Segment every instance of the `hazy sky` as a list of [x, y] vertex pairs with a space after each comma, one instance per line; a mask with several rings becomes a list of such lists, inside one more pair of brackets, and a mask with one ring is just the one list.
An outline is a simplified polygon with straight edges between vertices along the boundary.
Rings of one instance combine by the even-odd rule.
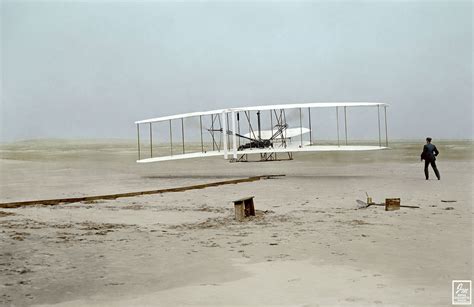
[[472, 96], [472, 22], [473, 6], [471, 1], [248, 1], [197, 2], [193, 1], [17, 1], [1, 1], [1, 70], [0, 141], [10, 141], [22, 139], [61, 137], [106, 138], [135, 136], [134, 120], [185, 112], [250, 105], [328, 101], [376, 101], [389, 103], [389, 132], [391, 138], [472, 138], [473, 101]]

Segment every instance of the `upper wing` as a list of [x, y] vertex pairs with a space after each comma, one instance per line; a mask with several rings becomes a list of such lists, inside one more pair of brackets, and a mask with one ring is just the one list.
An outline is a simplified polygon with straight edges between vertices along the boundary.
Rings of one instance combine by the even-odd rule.
[[318, 108], [341, 107], [358, 107], [381, 106], [388, 106], [388, 104], [375, 102], [320, 102], [318, 103], [309, 103], [289, 104], [269, 105], [255, 106], [234, 108], [220, 109], [208, 111], [187, 113], [180, 114], [168, 116], [160, 117], [136, 121], [135, 124], [140, 124], [157, 122], [191, 117], [234, 112], [249, 111], [279, 110], [286, 109], [311, 108]]

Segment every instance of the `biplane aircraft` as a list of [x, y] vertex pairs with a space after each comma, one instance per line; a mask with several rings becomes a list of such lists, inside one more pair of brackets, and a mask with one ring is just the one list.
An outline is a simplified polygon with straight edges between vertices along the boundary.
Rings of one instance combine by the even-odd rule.
[[[223, 109], [210, 111], [181, 114], [136, 121], [138, 140], [138, 163], [159, 162], [173, 160], [222, 156], [227, 160], [234, 162], [248, 161], [249, 155], [259, 155], [259, 161], [270, 161], [284, 159], [293, 159], [294, 152], [345, 151], [362, 151], [388, 149], [387, 116], [387, 104], [374, 102], [339, 102], [337, 103], [311, 103], [270, 105]], [[349, 144], [348, 140], [347, 119], [348, 108], [376, 108], [378, 128], [378, 145]], [[311, 111], [317, 108], [331, 108], [335, 110], [336, 120], [337, 144], [329, 145], [317, 142], [313, 137], [313, 129]], [[384, 144], [382, 145], [381, 108], [383, 108], [385, 128]], [[344, 116], [344, 138], [340, 138], [340, 114]], [[158, 143], [154, 142], [156, 138], [155, 125], [162, 125], [158, 138], [162, 140]], [[142, 146], [143, 136], [141, 136], [145, 130], [148, 141]], [[289, 120], [288, 115], [289, 111], [293, 112], [293, 119]], [[144, 157], [145, 152], [143, 148], [150, 152]], [[149, 129], [141, 129], [142, 125]]]

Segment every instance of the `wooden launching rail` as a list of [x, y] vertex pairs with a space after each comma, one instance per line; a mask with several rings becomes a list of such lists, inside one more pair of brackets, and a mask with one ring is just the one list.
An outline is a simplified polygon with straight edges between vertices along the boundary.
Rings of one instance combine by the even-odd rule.
[[210, 187], [214, 187], [223, 185], [236, 184], [257, 181], [263, 179], [270, 179], [276, 177], [281, 177], [286, 175], [261, 175], [245, 178], [222, 181], [203, 184], [173, 188], [154, 190], [124, 193], [80, 197], [55, 199], [41, 200], [25, 201], [4, 203], [0, 203], [0, 208], [16, 208], [25, 206], [40, 205], [49, 206], [70, 203], [80, 202], [85, 201], [108, 200], [126, 197], [132, 197], [144, 195], [168, 193], [173, 192], [181, 192], [191, 190], [202, 189]]

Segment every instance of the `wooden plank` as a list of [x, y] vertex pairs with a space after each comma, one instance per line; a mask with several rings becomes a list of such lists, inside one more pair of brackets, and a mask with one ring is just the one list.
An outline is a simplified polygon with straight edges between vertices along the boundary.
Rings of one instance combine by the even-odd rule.
[[252, 199], [255, 197], [253, 196], [248, 196], [250, 197], [246, 197], [236, 200], [232, 201], [235, 203], [240, 202], [245, 202], [247, 200]]
[[255, 216], [255, 210], [254, 206], [253, 197], [244, 201], [245, 207], [245, 216]]
[[40, 205], [50, 206], [68, 203], [72, 203], [86, 201], [107, 200], [128, 197], [133, 197], [143, 195], [158, 194], [174, 192], [180, 192], [219, 186], [223, 185], [236, 184], [257, 181], [263, 179], [267, 179], [278, 176], [286, 176], [284, 175], [262, 175], [260, 176], [255, 176], [246, 178], [222, 181], [196, 185], [181, 187], [164, 189], [143, 191], [124, 193], [91, 196], [55, 199], [40, 200], [24, 201], [16, 202], [0, 203], [0, 208], [16, 208], [25, 206]]
[[234, 204], [235, 212], [235, 219], [238, 221], [243, 221], [245, 217], [245, 206], [243, 202], [239, 202]]

